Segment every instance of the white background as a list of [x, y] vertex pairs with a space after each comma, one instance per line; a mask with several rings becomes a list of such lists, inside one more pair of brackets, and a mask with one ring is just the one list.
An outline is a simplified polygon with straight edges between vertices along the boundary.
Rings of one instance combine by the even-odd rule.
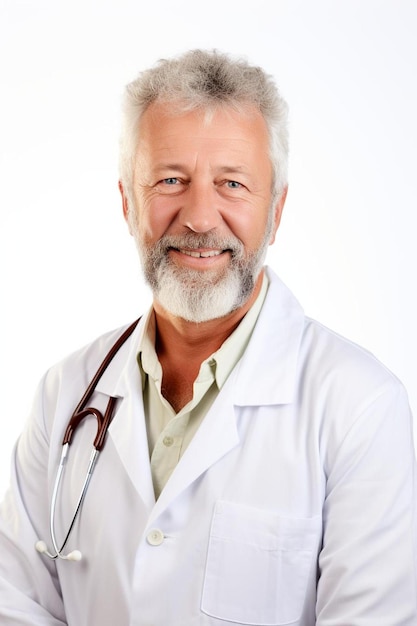
[[194, 0], [144, 2], [140, 0], [0, 0], [0, 174], [1, 330], [0, 495], [7, 485], [11, 448], [27, 416], [37, 381], [48, 366], [104, 331], [136, 318], [151, 300], [142, 280], [136, 251], [123, 222], [117, 187], [117, 159], [120, 100], [124, 84], [158, 59], [193, 47], [216, 48], [246, 57], [274, 75], [291, 109], [290, 190], [278, 239], [268, 260], [301, 301], [306, 313], [368, 348], [405, 382], [415, 415], [417, 411], [417, 390], [414, 359], [417, 350], [416, 249], [417, 145], [417, 3], [413, 0], [211, 0], [204, 4]]

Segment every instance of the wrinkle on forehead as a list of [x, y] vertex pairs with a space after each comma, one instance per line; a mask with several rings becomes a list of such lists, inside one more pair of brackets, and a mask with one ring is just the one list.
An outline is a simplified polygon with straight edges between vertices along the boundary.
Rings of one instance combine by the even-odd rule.
[[[157, 125], [168, 119], [179, 120], [182, 118], [193, 117], [201, 122], [201, 129], [216, 125], [216, 117], [222, 119], [226, 118], [232, 129], [238, 122], [249, 122], [249, 126], [256, 126], [259, 133], [269, 139], [268, 133], [265, 121], [259, 110], [252, 104], [243, 104], [238, 108], [225, 104], [215, 106], [201, 107], [189, 110], [185, 110], [180, 105], [176, 106], [175, 103], [158, 101], [151, 104], [146, 110], [142, 116], [139, 126], [139, 140], [146, 135], [146, 131], [152, 127], [152, 123]], [[221, 138], [226, 139], [224, 133]], [[147, 124], [147, 119], [151, 124]]]
[[206, 116], [207, 110], [194, 110], [186, 112], [172, 112], [171, 107], [165, 103], [152, 103], [142, 117], [136, 160], [135, 174], [141, 178], [155, 171], [176, 171], [189, 173], [197, 167], [201, 171], [208, 171], [229, 174], [242, 172], [259, 179], [261, 170], [271, 176], [272, 187], [272, 166], [269, 156], [269, 137], [265, 121], [257, 109], [247, 107], [244, 112], [237, 111], [230, 107], [223, 106], [211, 111], [212, 115]]

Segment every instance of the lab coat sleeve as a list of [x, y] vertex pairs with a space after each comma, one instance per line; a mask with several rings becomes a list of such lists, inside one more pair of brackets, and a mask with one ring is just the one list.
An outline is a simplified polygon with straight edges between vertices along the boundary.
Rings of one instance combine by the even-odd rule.
[[61, 626], [66, 623], [54, 562], [42, 557], [35, 549], [35, 543], [40, 537], [47, 540], [49, 536], [43, 534], [48, 527], [48, 514], [49, 510], [47, 476], [49, 449], [49, 438], [43, 416], [43, 385], [41, 384], [34, 403], [32, 414], [15, 448], [12, 462], [10, 487], [0, 508], [0, 623], [10, 626]]
[[411, 417], [406, 393], [396, 380], [392, 380], [359, 410], [341, 441], [326, 450], [325, 467], [328, 473], [324, 515], [323, 546], [319, 560], [320, 572], [317, 601], [317, 626], [358, 626], [373, 624], [380, 626], [415, 626], [417, 622], [416, 537], [416, 480]]

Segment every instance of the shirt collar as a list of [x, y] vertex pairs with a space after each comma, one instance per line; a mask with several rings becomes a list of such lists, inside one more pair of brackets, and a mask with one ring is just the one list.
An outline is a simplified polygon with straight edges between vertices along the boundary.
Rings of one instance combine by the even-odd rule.
[[215, 363], [215, 378], [219, 389], [221, 388], [233, 369], [244, 353], [249, 342], [268, 290], [268, 279], [264, 273], [261, 289], [254, 303], [231, 335], [227, 338], [219, 349], [208, 359]]
[[[254, 303], [233, 332], [216, 352], [202, 362], [196, 383], [203, 382], [210, 378], [214, 379], [218, 388], [221, 389], [231, 372], [242, 356], [248, 344], [266, 296], [269, 282], [265, 272], [264, 274], [261, 289]], [[155, 314], [152, 306], [144, 318], [142, 329], [139, 339], [139, 347], [137, 355], [137, 359], [142, 380], [142, 390], [146, 382], [146, 376], [150, 376], [159, 385], [162, 379], [162, 369], [155, 350]]]

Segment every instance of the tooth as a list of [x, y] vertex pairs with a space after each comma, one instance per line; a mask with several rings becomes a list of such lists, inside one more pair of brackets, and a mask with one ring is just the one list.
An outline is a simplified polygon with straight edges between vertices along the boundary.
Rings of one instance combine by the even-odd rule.
[[203, 253], [200, 255], [205, 258], [210, 257], [216, 256], [220, 254], [220, 251], [214, 251], [214, 250], [209, 252]]
[[222, 252], [218, 251], [211, 251], [202, 253], [195, 251], [185, 250], [181, 250], [182, 253], [195, 258], [205, 258], [219, 255]]
[[181, 253], [190, 256], [194, 258], [206, 258], [220, 255], [223, 252], [220, 250], [214, 250], [201, 253], [197, 251], [195, 251], [180, 249]]

